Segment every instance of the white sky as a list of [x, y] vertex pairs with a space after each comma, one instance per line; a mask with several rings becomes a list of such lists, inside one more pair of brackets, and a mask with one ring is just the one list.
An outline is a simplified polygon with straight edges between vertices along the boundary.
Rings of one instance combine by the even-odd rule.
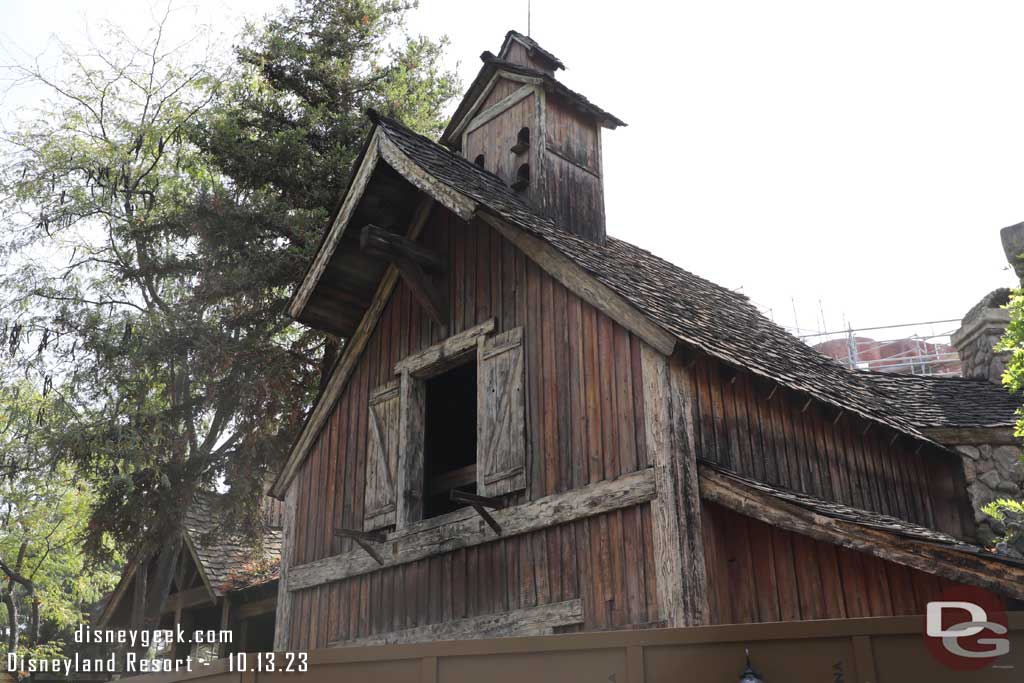
[[[783, 325], [794, 326], [793, 299], [800, 327], [816, 330], [959, 318], [991, 288], [1015, 284], [1002, 253], [997, 229], [1024, 220], [1024, 65], [1019, 48], [1024, 3], [897, 0], [844, 3], [822, 0], [714, 0], [663, 3], [532, 0], [532, 36], [568, 64], [560, 79], [631, 125], [604, 134], [608, 230], [720, 284], [742, 290]], [[450, 57], [468, 86], [479, 67], [478, 55], [485, 50], [497, 51], [507, 28], [526, 29], [526, 0], [424, 0], [410, 19], [411, 31], [451, 37]], [[148, 11], [141, 2], [84, 0], [0, 0], [0, 42], [33, 52], [43, 49], [50, 34], [79, 35], [86, 21], [106, 17], [131, 26], [148, 27]], [[280, 4], [275, 0], [216, 0], [194, 5], [179, 2], [182, 36], [190, 21], [213, 22], [226, 36], [234, 35], [240, 16], [259, 16]]]

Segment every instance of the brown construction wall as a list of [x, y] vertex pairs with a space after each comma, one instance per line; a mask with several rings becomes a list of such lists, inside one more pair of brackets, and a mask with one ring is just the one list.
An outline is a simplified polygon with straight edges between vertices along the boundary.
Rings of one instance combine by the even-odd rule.
[[1016, 682], [1024, 663], [1024, 613], [1009, 613], [1010, 653], [988, 668], [970, 672], [954, 671], [933, 659], [925, 647], [920, 617], [905, 617], [633, 631], [437, 643], [403, 646], [341, 648], [310, 652], [308, 673], [230, 672], [223, 660], [190, 675], [166, 674], [136, 677], [137, 683], [164, 683], [191, 679], [197, 683], [367, 683], [385, 681], [392, 683], [583, 683], [606, 682], [622, 683], [737, 682], [746, 665], [746, 650], [750, 651], [752, 663], [766, 682], [811, 683], [900, 683], [908, 681], [994, 683]]

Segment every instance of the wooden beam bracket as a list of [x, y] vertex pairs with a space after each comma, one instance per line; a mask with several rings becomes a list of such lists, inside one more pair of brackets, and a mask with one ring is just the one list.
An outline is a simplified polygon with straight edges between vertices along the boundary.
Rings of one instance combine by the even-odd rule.
[[370, 531], [370, 532], [341, 528], [335, 529], [335, 535], [338, 536], [352, 539], [381, 566], [387, 564], [383, 558], [372, 544], [381, 544], [386, 542], [386, 536], [383, 532], [377, 531]]
[[407, 259], [428, 271], [438, 273], [445, 272], [447, 264], [443, 258], [430, 249], [411, 239], [395, 232], [381, 228], [375, 225], [367, 224], [360, 233], [360, 244], [362, 251], [371, 256], [384, 259], [390, 262], [395, 262], [399, 259]]
[[497, 498], [479, 496], [453, 489], [449, 495], [452, 502], [470, 505], [482, 519], [494, 530], [497, 535], [502, 536], [502, 529], [500, 525], [489, 512], [490, 509], [499, 510], [505, 507], [504, 502]]

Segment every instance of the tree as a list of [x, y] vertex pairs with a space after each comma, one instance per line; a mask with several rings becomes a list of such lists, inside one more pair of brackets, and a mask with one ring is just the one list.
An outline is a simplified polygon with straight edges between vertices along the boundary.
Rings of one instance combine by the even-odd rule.
[[22, 382], [14, 386], [0, 388], [0, 460], [9, 466], [0, 471], [0, 602], [3, 606], [0, 616], [0, 657], [14, 651], [29, 656], [54, 656], [60, 654], [66, 631], [83, 620], [83, 615], [116, 581], [115, 565], [89, 564], [81, 546], [93, 497], [87, 482], [75, 476], [69, 465], [54, 463], [47, 453], [46, 438], [36, 427], [45, 411], [52, 409], [52, 404], [29, 384]]
[[254, 533], [264, 481], [279, 465], [302, 424], [324, 364], [329, 364], [340, 342], [294, 326], [284, 313], [288, 295], [304, 270], [366, 132], [363, 109], [371, 105], [400, 116], [427, 133], [440, 129], [443, 108], [455, 91], [455, 80], [438, 66], [443, 44], [401, 35], [401, 19], [412, 4], [364, 0], [321, 3], [304, 0], [262, 26], [248, 26], [232, 69], [222, 72], [210, 55], [167, 48], [163, 32], [171, 12], [141, 42], [111, 26], [102, 47], [81, 53], [66, 45], [60, 78], [32, 65], [17, 67], [21, 78], [51, 91], [52, 99], [6, 137], [11, 149], [0, 176], [8, 268], [1, 282], [0, 325], [8, 347], [3, 377], [32, 376], [50, 391], [62, 418], [47, 425], [50, 451], [96, 484], [85, 544], [93, 558], [109, 557], [110, 541], [134, 558], [155, 558], [140, 628], [156, 626], [180, 548], [183, 517], [195, 491], [227, 485], [225, 518]]
[[[996, 350], [1010, 353], [1002, 384], [1013, 394], [1017, 394], [1024, 390], [1024, 288], [1013, 290], [1008, 307], [1010, 315], [1010, 322], [1003, 338], [997, 346]], [[1024, 501], [1005, 498], [991, 502], [981, 510], [1003, 524], [1006, 533], [996, 543], [1000, 550], [1024, 559]], [[1015, 429], [1015, 437], [1024, 438], [1024, 408], [1017, 411], [1018, 419]]]

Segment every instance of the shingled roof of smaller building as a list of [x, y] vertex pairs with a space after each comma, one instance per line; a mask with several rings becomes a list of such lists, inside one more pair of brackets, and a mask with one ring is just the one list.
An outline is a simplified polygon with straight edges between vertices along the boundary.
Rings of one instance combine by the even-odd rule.
[[251, 544], [239, 535], [218, 533], [223, 525], [216, 494], [210, 493], [198, 493], [186, 516], [185, 523], [187, 540], [197, 559], [202, 576], [216, 596], [276, 581], [279, 577], [282, 539], [282, 531], [278, 528], [268, 528], [264, 531], [262, 554], [255, 555]]
[[963, 428], [1011, 427], [1016, 421], [1016, 411], [1021, 405], [1023, 398], [1009, 394], [1007, 390], [986, 380], [955, 377], [940, 377], [871, 372], [861, 372], [858, 377], [886, 400], [891, 411], [900, 414], [902, 418], [920, 428], [942, 427]]

